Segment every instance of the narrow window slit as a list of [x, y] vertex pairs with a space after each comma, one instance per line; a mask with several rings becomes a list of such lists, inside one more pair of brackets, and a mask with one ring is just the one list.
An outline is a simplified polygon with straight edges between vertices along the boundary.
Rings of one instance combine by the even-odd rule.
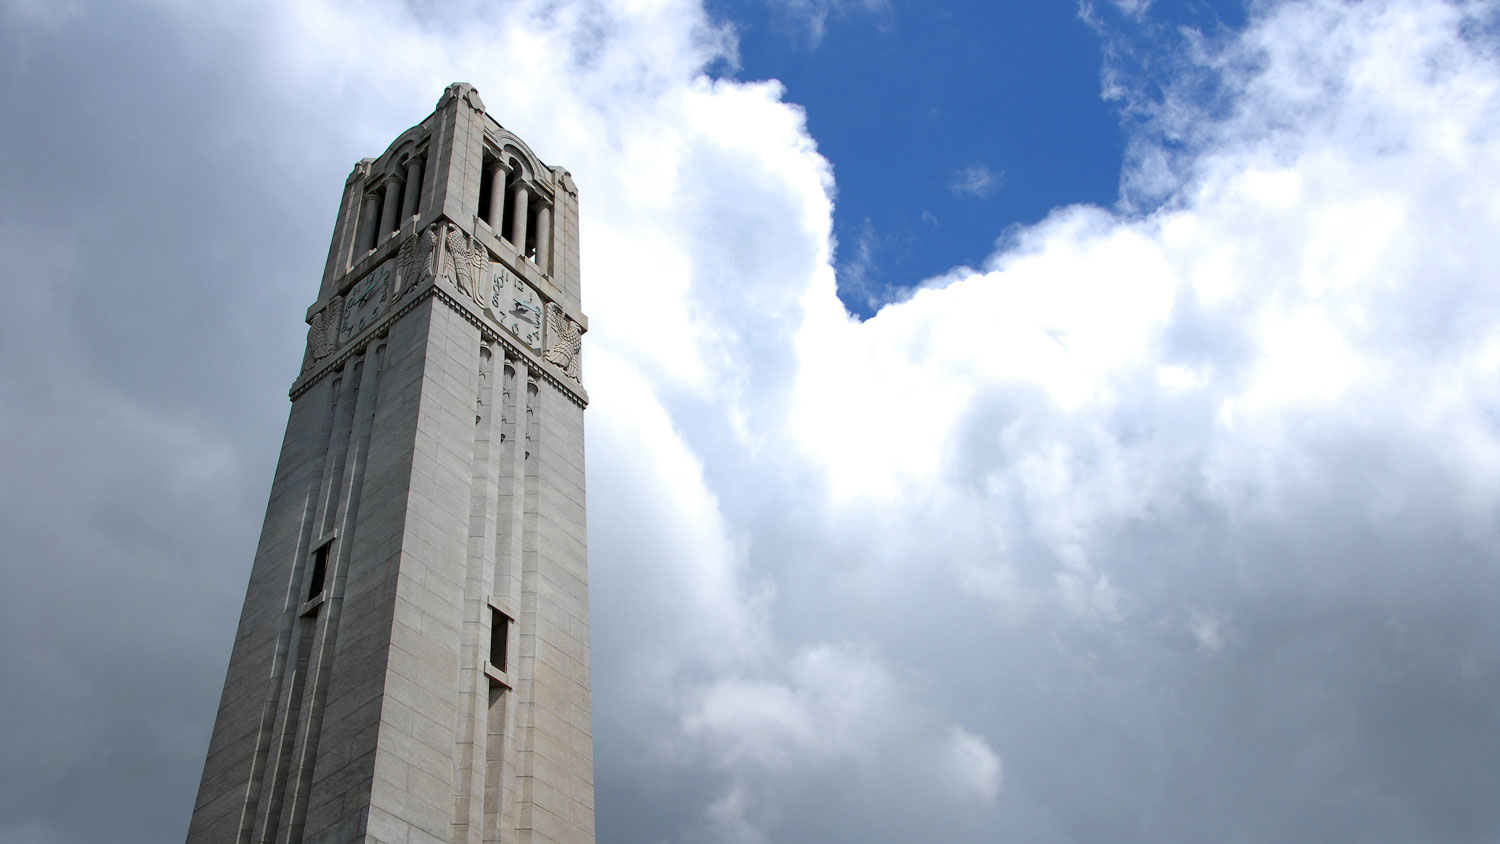
[[538, 261], [538, 242], [537, 235], [539, 228], [539, 213], [541, 209], [541, 202], [535, 202], [528, 207], [527, 214], [527, 223], [524, 248], [524, 254], [526, 258], [534, 263]]
[[492, 177], [499, 162], [486, 150], [483, 157], [478, 204], [480, 218], [493, 229], [497, 228], [499, 223], [493, 210], [493, 190]]
[[507, 239], [511, 238], [514, 222], [514, 203], [512, 198], [521, 174], [519, 165], [512, 159], [505, 179], [504, 190], [504, 202], [498, 232]]
[[489, 662], [496, 669], [502, 673], [507, 673], [508, 636], [511, 619], [498, 609], [491, 607], [491, 636]]
[[309, 588], [306, 599], [312, 600], [322, 593], [324, 588], [329, 550], [332, 543], [325, 543], [315, 551]]

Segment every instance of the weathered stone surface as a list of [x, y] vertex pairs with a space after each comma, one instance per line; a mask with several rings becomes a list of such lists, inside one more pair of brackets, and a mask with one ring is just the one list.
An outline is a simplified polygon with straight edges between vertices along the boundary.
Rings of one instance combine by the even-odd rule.
[[[544, 166], [524, 144], [487, 116], [473, 86], [455, 84], [425, 121], [404, 133], [380, 157], [359, 162], [346, 184], [317, 301], [309, 309], [308, 351], [292, 389], [292, 408], [188, 837], [188, 842], [590, 842], [594, 840], [583, 441], [583, 392], [577, 347], [588, 322], [578, 310], [577, 190], [566, 170]], [[492, 167], [513, 167], [525, 177], [514, 211], [541, 206], [527, 224], [548, 226], [513, 244], [479, 213], [480, 185], [497, 183]], [[492, 622], [498, 612], [508, 619], [507, 665], [489, 666]], [[505, 213], [506, 203], [488, 202], [484, 214]], [[549, 317], [562, 334], [542, 333]]]

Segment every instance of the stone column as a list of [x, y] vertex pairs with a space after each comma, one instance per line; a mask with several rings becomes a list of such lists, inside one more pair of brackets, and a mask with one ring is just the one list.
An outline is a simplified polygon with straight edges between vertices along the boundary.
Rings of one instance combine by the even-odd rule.
[[371, 192], [365, 194], [360, 215], [360, 226], [356, 259], [375, 247], [379, 231], [379, 225], [380, 201], [377, 193]]
[[511, 243], [524, 258], [525, 251], [525, 241], [527, 230], [527, 224], [529, 193], [528, 189], [524, 183], [517, 181], [512, 198], [512, 223], [509, 238]]
[[403, 222], [418, 213], [420, 209], [421, 192], [423, 176], [424, 162], [419, 158], [414, 156], [407, 161], [406, 168], [406, 191], [401, 218]]
[[497, 161], [490, 175], [489, 196], [489, 207], [484, 211], [492, 229], [498, 234], [503, 234], [501, 230], [505, 200], [506, 186], [506, 180], [509, 172], [504, 162]]
[[398, 228], [400, 222], [398, 218], [402, 182], [400, 178], [395, 176], [388, 176], [384, 184], [384, 201], [380, 219], [379, 240], [382, 240]]
[[537, 214], [536, 251], [536, 265], [543, 274], [550, 274], [551, 270], [550, 263], [551, 213], [550, 205], [540, 203]]

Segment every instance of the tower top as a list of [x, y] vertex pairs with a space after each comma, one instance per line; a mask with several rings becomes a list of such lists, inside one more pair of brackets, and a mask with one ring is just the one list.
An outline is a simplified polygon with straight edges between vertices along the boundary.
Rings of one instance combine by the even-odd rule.
[[317, 299], [309, 309], [310, 340], [304, 371], [293, 388], [294, 396], [341, 359], [340, 352], [359, 346], [362, 334], [390, 321], [411, 296], [452, 296], [481, 328], [524, 355], [534, 355], [563, 391], [585, 404], [579, 369], [580, 338], [588, 326], [579, 304], [578, 189], [566, 169], [545, 164], [525, 142], [486, 113], [478, 90], [467, 82], [448, 84], [430, 116], [399, 135], [380, 155], [358, 161], [348, 178]]
[[485, 108], [478, 91], [472, 84], [465, 82], [455, 82], [448, 85], [438, 102], [436, 108], [440, 109], [451, 100], [460, 100], [465, 102], [477, 111], [484, 112]]

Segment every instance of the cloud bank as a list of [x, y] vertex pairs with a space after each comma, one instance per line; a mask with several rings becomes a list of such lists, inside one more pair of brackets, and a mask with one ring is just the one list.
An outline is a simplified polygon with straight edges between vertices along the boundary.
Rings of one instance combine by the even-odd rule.
[[1068, 207], [1004, 236], [982, 267], [955, 269], [857, 322], [835, 296], [832, 171], [778, 84], [710, 78], [703, 70], [734, 55], [733, 33], [690, 1], [405, 5], [321, 3], [103, 8], [6, 4], [4, 108], [31, 128], [2, 142], [11, 167], [0, 177], [9, 306], [0, 314], [0, 447], [11, 476], [0, 507], [0, 669], [6, 673], [0, 838], [28, 842], [173, 839], [185, 826], [301, 343], [300, 325], [345, 173], [429, 110], [447, 81], [473, 81], [501, 120], [575, 175], [583, 191], [594, 665], [599, 837], [613, 841], [1492, 840], [1500, 829], [1500, 640], [1496, 516], [1500, 500], [1500, 333], [1496, 6], [1419, 0], [1264, 2], [1243, 32], [1193, 38], [1160, 87], [1133, 85], [1144, 35], [1105, 25], [1106, 87], [1134, 127], [1118, 208]]

